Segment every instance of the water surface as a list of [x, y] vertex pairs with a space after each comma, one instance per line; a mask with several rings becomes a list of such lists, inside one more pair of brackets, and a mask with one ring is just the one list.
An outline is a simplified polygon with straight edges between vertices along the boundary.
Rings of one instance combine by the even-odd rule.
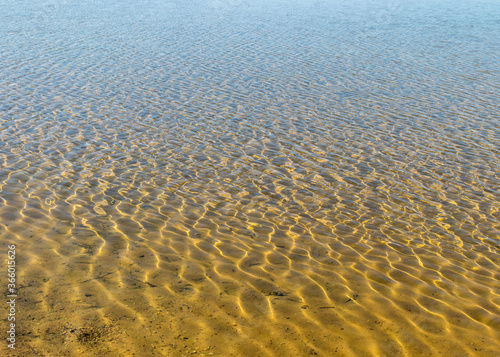
[[497, 356], [500, 351], [500, 131], [499, 127], [500, 79], [500, 5], [495, 1], [255, 1], [251, 0], [175, 1], [0, 1], [0, 244], [16, 244], [18, 273], [18, 356], [309, 356]]

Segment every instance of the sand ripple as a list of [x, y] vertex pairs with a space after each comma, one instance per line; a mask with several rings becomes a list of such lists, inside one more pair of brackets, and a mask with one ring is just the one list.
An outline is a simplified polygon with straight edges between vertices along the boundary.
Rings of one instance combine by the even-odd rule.
[[79, 3], [0, 5], [0, 99], [0, 243], [17, 244], [19, 311], [18, 336], [19, 356], [211, 356], [445, 356], [496, 356], [500, 349], [500, 161], [498, 40], [490, 35], [498, 32], [498, 7], [485, 2], [477, 9], [468, 3], [406, 4], [396, 2], [389, 5], [318, 2], [315, 6], [279, 2], [273, 5], [230, 0], [192, 3], [148, 1], [139, 9], [133, 2]]

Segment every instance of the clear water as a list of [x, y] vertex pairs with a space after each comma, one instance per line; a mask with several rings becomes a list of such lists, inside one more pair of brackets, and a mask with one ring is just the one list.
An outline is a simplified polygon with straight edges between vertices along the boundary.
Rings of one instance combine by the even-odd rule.
[[21, 356], [171, 356], [194, 355], [235, 356], [497, 356], [500, 351], [500, 35], [500, 4], [496, 1], [299, 1], [220, 0], [208, 1], [12, 1], [0, 0], [0, 243], [6, 258], [7, 244], [16, 244], [18, 276], [17, 354]]

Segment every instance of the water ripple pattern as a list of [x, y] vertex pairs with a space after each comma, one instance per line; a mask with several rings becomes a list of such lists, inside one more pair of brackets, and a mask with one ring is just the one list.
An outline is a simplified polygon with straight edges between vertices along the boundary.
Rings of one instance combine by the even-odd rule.
[[[500, 4], [496, 1], [368, 1], [154, 0], [137, 1], [0, 0], [0, 236], [3, 272], [6, 268], [7, 244], [16, 244], [18, 276], [17, 350], [9, 352], [4, 341], [0, 348], [15, 356], [490, 356], [500, 354], [500, 36]], [[6, 289], [6, 273], [0, 279]]]

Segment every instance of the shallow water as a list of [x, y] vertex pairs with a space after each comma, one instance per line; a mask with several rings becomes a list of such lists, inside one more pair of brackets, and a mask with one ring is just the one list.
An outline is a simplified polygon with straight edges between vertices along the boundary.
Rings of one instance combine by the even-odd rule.
[[177, 1], [37, 2], [0, 0], [0, 238], [2, 255], [6, 258], [8, 243], [17, 245], [17, 350], [18, 356], [309, 356], [497, 356], [500, 351], [500, 113], [499, 3], [494, 1], [300, 1], [261, 2], [249, 0]]

